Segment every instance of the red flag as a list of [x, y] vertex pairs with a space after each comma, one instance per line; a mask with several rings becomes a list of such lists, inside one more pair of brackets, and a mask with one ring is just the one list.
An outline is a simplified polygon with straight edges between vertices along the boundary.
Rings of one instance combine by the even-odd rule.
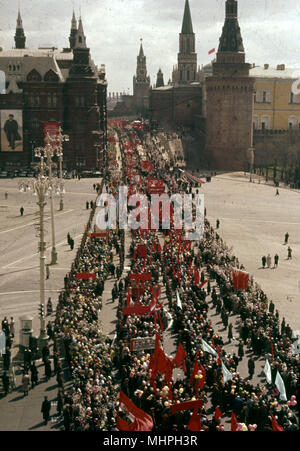
[[269, 335], [271, 350], [272, 356], [274, 360], [274, 348], [271, 335], [271, 331], [269, 334]]
[[200, 282], [200, 276], [198, 268], [195, 267], [194, 270], [194, 285], [198, 285]]
[[77, 279], [96, 279], [96, 274], [94, 273], [77, 273], [76, 276]]
[[189, 421], [188, 428], [191, 431], [201, 431], [202, 426], [201, 421], [201, 414], [198, 414], [197, 409], [195, 409]]
[[237, 431], [238, 422], [235, 414], [233, 413], [235, 412], [232, 412], [231, 421], [231, 431]]
[[234, 269], [232, 272], [232, 276], [234, 288], [237, 290], [247, 290], [249, 285], [249, 274], [245, 272], [240, 270]]
[[141, 409], [139, 409], [121, 390], [120, 395], [120, 405], [123, 404], [126, 408], [134, 417], [134, 422], [130, 424], [126, 421], [122, 419], [118, 416], [117, 421], [117, 426], [119, 430], [132, 431], [152, 431], [154, 426], [153, 422], [152, 417]]
[[217, 364], [220, 365], [221, 363], [221, 348], [218, 344], [217, 348], [218, 358]]
[[185, 352], [182, 344], [180, 343], [179, 343], [174, 361], [175, 365], [175, 366], [180, 368], [182, 366], [184, 372], [186, 373], [187, 370], [185, 362], [186, 352]]
[[214, 416], [216, 418], [214, 419], [218, 419], [221, 418], [223, 414], [222, 413], [219, 407], [217, 405]]
[[174, 415], [175, 414], [179, 411], [194, 410], [202, 407], [203, 403], [203, 401], [201, 400], [197, 400], [193, 401], [188, 401], [176, 404], [173, 404], [170, 409], [172, 414]]
[[284, 431], [284, 430], [278, 423], [271, 410], [270, 413], [272, 421], [272, 427], [273, 431]]
[[208, 53], [209, 55], [215, 53], [215, 48], [211, 49]]

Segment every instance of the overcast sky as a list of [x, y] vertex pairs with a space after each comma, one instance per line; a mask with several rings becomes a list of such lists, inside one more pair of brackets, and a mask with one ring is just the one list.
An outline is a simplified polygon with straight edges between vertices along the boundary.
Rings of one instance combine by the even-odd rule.
[[[158, 69], [162, 69], [166, 84], [171, 75], [173, 66], [177, 61], [179, 34], [181, 30], [185, 0], [23, 0], [0, 0], [0, 46], [6, 49], [13, 48], [18, 5], [20, 6], [26, 37], [26, 47], [32, 49], [47, 45], [61, 48], [69, 46], [68, 40], [73, 7], [78, 19], [80, 7], [87, 43], [91, 50], [92, 57], [97, 65], [105, 64], [110, 91], [132, 93], [132, 78], [136, 69], [136, 58], [139, 50], [140, 38], [143, 38], [143, 45], [147, 61], [148, 72], [151, 77], [151, 84], [155, 83]], [[247, 61], [259, 65], [266, 63], [273, 65], [284, 63], [289, 67], [300, 68], [300, 2], [289, 0], [239, 0], [239, 21], [245, 48]], [[190, 0], [190, 5], [194, 31], [196, 35], [196, 47], [199, 65], [206, 64], [211, 60], [207, 51], [218, 46], [225, 15], [225, 0]]]

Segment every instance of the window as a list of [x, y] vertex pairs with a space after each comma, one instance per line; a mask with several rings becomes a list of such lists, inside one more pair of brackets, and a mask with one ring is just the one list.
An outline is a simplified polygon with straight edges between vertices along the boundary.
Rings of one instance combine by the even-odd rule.
[[270, 90], [263, 90], [262, 97], [262, 103], [270, 103], [271, 99], [270, 94]]
[[296, 117], [294, 116], [290, 116], [288, 120], [288, 127], [290, 130], [293, 129], [297, 128], [298, 121]]
[[53, 108], [57, 107], [57, 94], [55, 93], [48, 93], [47, 96], [47, 100], [48, 108]]
[[253, 121], [253, 126], [254, 130], [257, 130], [259, 127], [259, 118], [258, 116], [254, 116]]
[[187, 81], [191, 80], [190, 79], [190, 72], [191, 71], [187, 70]]
[[290, 94], [290, 103], [293, 104], [294, 102], [294, 94], [292, 91]]
[[263, 116], [261, 119], [261, 128], [262, 130], [266, 130], [270, 129], [270, 117], [268, 116]]

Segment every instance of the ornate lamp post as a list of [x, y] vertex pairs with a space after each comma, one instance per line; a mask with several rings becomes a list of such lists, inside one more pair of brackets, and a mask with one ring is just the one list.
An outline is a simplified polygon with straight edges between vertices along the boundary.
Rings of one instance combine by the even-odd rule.
[[45, 262], [46, 258], [45, 253], [46, 248], [44, 228], [44, 210], [46, 203], [46, 198], [53, 189], [49, 178], [44, 175], [44, 171], [46, 167], [43, 156], [41, 156], [40, 167], [40, 174], [36, 179], [29, 182], [20, 184], [19, 188], [21, 192], [32, 191], [33, 195], [37, 196], [38, 200], [37, 204], [39, 207], [39, 236], [40, 240], [39, 242], [40, 264], [40, 326], [39, 347], [41, 351], [47, 343], [49, 338], [46, 332], [45, 315], [46, 310], [45, 291]]
[[69, 142], [69, 136], [67, 135], [63, 135], [62, 133], [62, 129], [63, 128], [59, 127], [59, 133], [56, 135], [51, 137], [48, 133], [47, 136], [48, 140], [51, 140], [48, 142], [51, 142], [54, 149], [54, 152], [58, 158], [59, 164], [59, 172], [60, 184], [59, 188], [60, 200], [60, 208], [61, 212], [64, 208], [64, 206], [63, 197], [65, 192], [63, 178], [63, 142]]
[[52, 168], [52, 159], [54, 152], [52, 145], [50, 143], [51, 138], [48, 133], [45, 140], [46, 144], [45, 148], [41, 147], [35, 149], [35, 156], [39, 158], [46, 158], [48, 172], [49, 174], [49, 179], [50, 187], [49, 191], [50, 197], [51, 219], [52, 241], [51, 261], [51, 265], [57, 264], [57, 253], [56, 249], [55, 230], [54, 214], [53, 191]]

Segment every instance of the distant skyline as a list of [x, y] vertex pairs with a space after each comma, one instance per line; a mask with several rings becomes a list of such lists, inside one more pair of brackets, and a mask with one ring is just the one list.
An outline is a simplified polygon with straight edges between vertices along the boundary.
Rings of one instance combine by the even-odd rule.
[[[26, 47], [32, 49], [42, 46], [55, 46], [61, 49], [69, 46], [69, 37], [73, 7], [78, 21], [81, 9], [84, 30], [93, 60], [99, 66], [105, 63], [109, 92], [132, 92], [132, 79], [136, 69], [136, 58], [139, 52], [140, 38], [142, 38], [144, 51], [147, 58], [147, 67], [152, 85], [156, 83], [156, 75], [160, 67], [166, 84], [171, 76], [173, 67], [177, 62], [177, 57], [185, 0], [87, 0], [77, 1], [65, 0], [49, 0], [41, 2], [40, 0], [0, 0], [0, 46], [7, 50], [13, 48], [18, 6], [20, 7], [26, 38]], [[239, 0], [239, 21], [245, 49], [247, 62], [262, 66], [266, 62], [272, 66], [284, 63], [287, 67], [300, 68], [300, 6], [289, 0]], [[218, 47], [225, 16], [225, 0], [189, 0], [196, 42], [196, 51], [198, 55], [198, 65], [208, 64], [215, 55], [208, 55], [209, 50]]]

